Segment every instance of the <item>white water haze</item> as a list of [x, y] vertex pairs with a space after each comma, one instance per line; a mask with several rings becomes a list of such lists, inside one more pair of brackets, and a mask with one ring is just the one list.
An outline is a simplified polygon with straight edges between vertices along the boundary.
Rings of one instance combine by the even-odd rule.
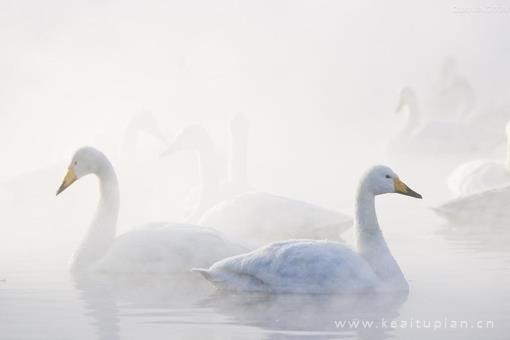
[[[510, 2], [463, 1], [204, 1], [122, 1], [4, 0], [0, 2], [0, 294], [0, 339], [201, 339], [205, 333], [215, 338], [279, 339], [284, 338], [430, 339], [504, 339], [510, 330], [510, 215], [494, 225], [477, 224], [477, 209], [469, 217], [475, 225], [450, 225], [431, 209], [453, 198], [446, 181], [455, 166], [478, 158], [506, 162], [505, 125], [510, 118]], [[75, 280], [68, 273], [68, 262], [90, 226], [99, 197], [97, 178], [90, 176], [79, 180], [59, 196], [55, 196], [77, 147], [92, 145], [107, 154], [119, 177], [121, 203], [117, 234], [141, 224], [158, 221], [184, 222], [196, 215], [200, 199], [206, 208], [236, 193], [252, 189], [308, 202], [353, 217], [354, 195], [361, 173], [374, 164], [386, 164], [423, 197], [422, 201], [398, 195], [385, 195], [376, 199], [378, 218], [390, 249], [410, 284], [409, 296], [258, 296], [219, 293], [198, 275], [124, 278]], [[182, 130], [197, 123], [210, 135], [210, 161], [217, 174], [217, 192], [200, 192], [204, 183], [196, 150], [186, 146], [162, 156]], [[339, 328], [335, 321], [356, 319], [382, 320], [446, 320], [493, 321], [494, 327], [459, 329], [444, 326], [436, 330], [421, 328]], [[425, 152], [432, 145], [403, 132], [409, 107], [395, 113], [403, 87], [413, 88], [422, 116], [423, 131], [447, 131], [429, 136], [440, 148]], [[241, 117], [246, 141], [246, 182], [233, 189], [231, 174], [231, 120]], [[480, 212], [505, 211], [506, 201], [497, 197]], [[437, 98], [444, 85], [457, 90], [443, 107]], [[341, 238], [352, 244], [355, 235], [351, 228]], [[481, 147], [465, 149], [465, 140]], [[261, 240], [245, 239], [246, 244], [259, 244]]]

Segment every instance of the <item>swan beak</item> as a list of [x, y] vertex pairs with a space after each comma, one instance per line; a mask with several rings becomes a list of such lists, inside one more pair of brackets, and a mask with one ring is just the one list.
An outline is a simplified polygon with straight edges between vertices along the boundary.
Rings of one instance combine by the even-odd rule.
[[422, 195], [421, 195], [410, 188], [403, 182], [398, 178], [395, 178], [394, 180], [395, 192], [404, 195], [417, 198], [422, 200]]
[[61, 185], [58, 189], [56, 195], [58, 195], [71, 185], [73, 183], [77, 180], [77, 177], [73, 167], [69, 167], [67, 172]]

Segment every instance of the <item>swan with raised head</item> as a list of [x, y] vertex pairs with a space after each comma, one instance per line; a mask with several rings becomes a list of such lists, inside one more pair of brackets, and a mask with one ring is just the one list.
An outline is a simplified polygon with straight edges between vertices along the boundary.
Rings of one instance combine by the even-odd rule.
[[433, 155], [444, 154], [461, 154], [477, 152], [484, 150], [488, 150], [497, 146], [501, 139], [498, 134], [494, 134], [482, 127], [459, 122], [434, 121], [430, 122], [424, 122], [417, 96], [415, 91], [409, 87], [404, 87], [401, 92], [398, 106], [395, 112], [401, 112], [404, 108], [408, 107], [408, 114], [406, 123], [404, 127], [390, 143], [389, 147], [391, 151], [400, 153], [425, 154]]
[[375, 196], [387, 193], [397, 193], [418, 198], [422, 197], [403, 183], [390, 168], [381, 165], [372, 167], [363, 176], [357, 188], [355, 210], [355, 225], [357, 233], [357, 252], [342, 243], [318, 240], [291, 240], [273, 243], [246, 254], [239, 255], [219, 261], [207, 269], [194, 269], [218, 287], [226, 290], [277, 293], [299, 293], [326, 294], [371, 291], [408, 291], [408, 284], [399, 266], [390, 251], [378, 223], [375, 207]]
[[237, 115], [231, 122], [231, 136], [230, 179], [225, 182], [220, 182], [218, 173], [213, 141], [205, 129], [200, 125], [191, 125], [183, 129], [176, 137], [166, 154], [170, 154], [182, 150], [194, 150], [198, 155], [201, 177], [201, 194], [199, 203], [191, 217], [190, 222], [197, 220], [200, 225], [214, 228], [228, 235], [244, 240], [248, 239], [257, 244], [292, 238], [338, 239], [340, 234], [352, 226], [352, 219], [347, 215], [306, 202], [263, 192], [250, 191], [251, 187], [248, 183], [246, 158], [248, 122], [245, 116]]
[[466, 119], [473, 111], [476, 105], [476, 97], [474, 89], [469, 81], [458, 69], [456, 59], [450, 56], [446, 58], [441, 65], [439, 78], [436, 84], [434, 92], [428, 107], [432, 109], [426, 113], [433, 115], [436, 119], [458, 122]]
[[185, 219], [191, 223], [197, 222], [206, 210], [224, 198], [224, 192], [221, 187], [219, 171], [219, 158], [216, 152], [215, 144], [206, 129], [201, 124], [192, 124], [181, 130], [175, 137], [168, 148], [161, 156], [169, 155], [183, 151], [191, 151], [196, 154], [198, 163], [200, 183], [198, 187], [193, 188], [187, 198], [185, 203], [192, 206], [191, 214]]
[[208, 131], [199, 124], [191, 124], [180, 131], [163, 155], [173, 154], [180, 151], [192, 151], [196, 153], [198, 161], [200, 185], [191, 189], [186, 202], [192, 206], [190, 216], [186, 219], [193, 223], [198, 221], [204, 212], [219, 202], [245, 192], [252, 190], [248, 180], [247, 163], [247, 157], [249, 126], [249, 122], [245, 115], [237, 114], [230, 120], [230, 151], [227, 176], [222, 176], [220, 169], [220, 160], [213, 141]]
[[507, 123], [506, 128], [507, 145], [506, 148], [506, 159], [504, 162], [491, 160], [478, 160], [465, 163], [460, 165], [454, 169], [448, 179], [448, 186], [454, 197], [457, 197], [500, 187], [510, 184], [510, 123]]
[[211, 229], [186, 224], [154, 223], [140, 227], [116, 237], [116, 231], [120, 199], [117, 176], [112, 165], [106, 156], [98, 150], [91, 147], [82, 147], [75, 152], [63, 181], [57, 192], [58, 195], [82, 177], [92, 174], [99, 178], [100, 199], [96, 214], [86, 235], [79, 248], [74, 255], [71, 266], [72, 271], [139, 272], [184, 272], [199, 264], [206, 265], [226, 257], [241, 253], [247, 249], [227, 240], [219, 233]]

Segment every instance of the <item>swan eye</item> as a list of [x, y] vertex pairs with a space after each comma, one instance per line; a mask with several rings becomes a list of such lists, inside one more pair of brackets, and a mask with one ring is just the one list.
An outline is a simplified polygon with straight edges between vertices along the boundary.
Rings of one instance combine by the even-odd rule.
[[79, 163], [76, 161], [74, 161], [74, 165], [77, 165]]
[[385, 174], [385, 178], [390, 179], [391, 177], [391, 176], [387, 174], [386, 176]]

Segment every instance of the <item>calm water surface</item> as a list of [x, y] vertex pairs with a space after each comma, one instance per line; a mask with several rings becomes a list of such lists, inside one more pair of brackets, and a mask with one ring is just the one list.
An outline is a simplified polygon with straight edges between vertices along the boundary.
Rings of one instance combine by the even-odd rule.
[[199, 277], [192, 274], [176, 276], [72, 277], [64, 268], [32, 268], [29, 264], [4, 261], [12, 264], [1, 272], [0, 293], [0, 339], [189, 339], [203, 339], [204, 334], [213, 339], [345, 338], [350, 339], [382, 339], [386, 338], [445, 339], [507, 339], [510, 329], [510, 232], [504, 228], [489, 229], [444, 226], [427, 212], [406, 228], [407, 218], [382, 217], [382, 225], [399, 223], [399, 229], [389, 228], [385, 232], [390, 246], [411, 284], [410, 295], [328, 296], [279, 296], [219, 293]]

